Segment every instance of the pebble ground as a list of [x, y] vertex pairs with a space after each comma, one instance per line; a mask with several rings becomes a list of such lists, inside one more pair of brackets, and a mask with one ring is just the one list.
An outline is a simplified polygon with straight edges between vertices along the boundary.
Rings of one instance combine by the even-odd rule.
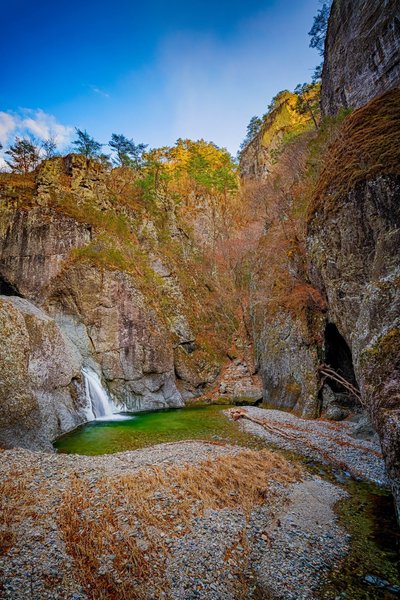
[[[165, 536], [165, 554], [159, 558], [165, 566], [165, 587], [157, 597], [178, 600], [206, 599], [215, 600], [236, 600], [248, 598], [278, 598], [284, 600], [318, 599], [318, 588], [333, 565], [345, 556], [350, 538], [338, 524], [334, 510], [335, 503], [346, 495], [342, 487], [305, 473], [303, 481], [286, 486], [271, 481], [272, 496], [261, 506], [256, 507], [248, 518], [241, 509], [210, 510], [192, 519], [189, 530], [182, 536]], [[16, 537], [9, 551], [0, 558], [0, 598], [16, 600], [85, 600], [90, 598], [74, 576], [73, 560], [67, 553], [57, 522], [57, 508], [63, 493], [68, 487], [71, 475], [76, 475], [85, 479], [89, 488], [95, 488], [102, 477], [119, 477], [153, 465], [181, 465], [241, 452], [244, 448], [195, 441], [159, 445], [134, 451], [95, 457], [53, 454], [18, 449], [0, 452], [0, 481], [11, 477], [22, 480], [29, 474], [29, 495], [36, 513], [35, 518], [29, 516], [16, 524]], [[288, 429], [298, 438], [294, 441], [268, 433], [260, 426], [245, 420], [240, 421], [242, 427], [274, 444], [326, 462], [330, 455], [346, 467], [351, 474], [375, 481], [385, 482], [383, 462], [376, 443], [352, 439], [352, 425], [304, 421], [286, 413], [246, 407], [249, 414]], [[154, 591], [148, 590], [149, 600], [155, 597]]]

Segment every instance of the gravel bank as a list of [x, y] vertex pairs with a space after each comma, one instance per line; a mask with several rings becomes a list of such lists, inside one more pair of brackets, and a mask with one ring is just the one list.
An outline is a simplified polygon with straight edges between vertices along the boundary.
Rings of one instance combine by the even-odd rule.
[[[356, 424], [351, 422], [344, 422], [336, 423], [320, 420], [304, 420], [292, 414], [276, 410], [247, 406], [242, 409], [251, 417], [264, 420], [271, 426], [281, 430], [294, 438], [293, 440], [266, 430], [260, 425], [245, 419], [239, 419], [240, 426], [246, 431], [258, 436], [277, 447], [297, 452], [326, 464], [331, 464], [346, 470], [354, 477], [358, 479], [371, 481], [380, 485], [388, 485], [384, 463], [379, 442], [375, 441], [355, 439], [352, 435], [356, 428]], [[229, 416], [231, 411], [226, 411]]]
[[168, 562], [168, 573], [174, 600], [190, 600], [194, 598], [205, 598], [215, 600], [232, 600], [252, 598], [274, 598], [284, 600], [316, 600], [316, 591], [331, 567], [345, 555], [348, 548], [349, 536], [337, 523], [333, 507], [338, 500], [346, 496], [346, 492], [334, 485], [318, 478], [311, 478], [285, 488], [276, 486], [277, 495], [274, 501], [254, 510], [247, 522], [243, 514], [231, 511], [211, 511], [203, 518], [197, 520], [191, 533], [174, 544], [172, 555]]
[[[315, 589], [329, 569], [346, 551], [348, 540], [345, 532], [337, 525], [333, 507], [336, 501], [346, 494], [339, 487], [315, 477], [305, 475], [303, 482], [287, 485], [271, 482], [269, 495], [262, 506], [257, 506], [247, 517], [241, 509], [208, 510], [192, 519], [189, 528], [178, 535], [173, 531], [164, 538], [165, 545], [158, 558], [161, 568], [165, 568], [165, 586], [156, 592], [149, 587], [147, 598], [230, 600], [241, 598], [253, 598], [315, 599]], [[20, 450], [0, 452], [0, 482], [9, 480], [26, 483], [28, 492], [26, 512], [13, 523], [15, 536], [5, 554], [0, 557], [0, 597], [16, 600], [27, 598], [34, 600], [81, 600], [90, 598], [76, 579], [73, 561], [67, 552], [57, 521], [58, 508], [72, 476], [85, 480], [88, 489], [101, 497], [105, 492], [98, 485], [102, 477], [117, 478], [151, 466], [195, 464], [205, 459], [216, 459], [221, 456], [239, 454], [244, 448], [191, 441], [179, 443], [165, 444], [132, 452], [92, 457], [50, 454]], [[105, 555], [102, 569], [113, 569], [112, 557]], [[123, 525], [128, 520], [123, 511], [117, 514]]]

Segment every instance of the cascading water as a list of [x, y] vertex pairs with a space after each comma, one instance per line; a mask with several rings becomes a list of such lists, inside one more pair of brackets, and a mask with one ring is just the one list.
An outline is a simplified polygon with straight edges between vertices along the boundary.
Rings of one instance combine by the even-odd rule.
[[114, 414], [118, 412], [117, 408], [109, 397], [102, 385], [99, 377], [95, 371], [89, 367], [83, 367], [82, 372], [85, 383], [86, 396], [89, 402], [89, 406], [86, 414], [88, 421], [102, 419], [113, 418]]

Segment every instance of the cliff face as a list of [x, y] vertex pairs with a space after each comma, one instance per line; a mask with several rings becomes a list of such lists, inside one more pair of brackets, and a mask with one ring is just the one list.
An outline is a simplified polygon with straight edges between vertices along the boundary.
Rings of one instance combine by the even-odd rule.
[[318, 388], [320, 384], [317, 367], [323, 331], [325, 304], [320, 292], [311, 285], [308, 279], [304, 248], [304, 215], [305, 207], [301, 205], [300, 198], [302, 183], [301, 179], [305, 169], [308, 144], [315, 134], [308, 132], [280, 148], [279, 160], [270, 166], [269, 172], [257, 185], [253, 180], [247, 191], [256, 197], [259, 211], [265, 222], [264, 233], [255, 249], [251, 270], [251, 311], [257, 362], [263, 382], [263, 401], [268, 406], [291, 410], [304, 417], [314, 418], [319, 414]]
[[0, 426], [0, 444], [45, 447], [52, 438], [85, 420], [88, 400], [81, 370], [83, 365], [95, 370], [117, 406], [137, 410], [183, 405], [185, 399], [196, 396], [217, 376], [233, 331], [232, 327], [221, 313], [218, 281], [206, 275], [199, 259], [201, 251], [185, 220], [171, 207], [154, 202], [143, 203], [132, 184], [132, 172], [107, 172], [97, 163], [73, 155], [44, 162], [34, 174], [27, 176], [3, 175], [0, 182], [1, 202], [0, 236], [1, 326], [3, 356], [0, 393], [3, 420]]
[[16, 445], [24, 447], [51, 448], [50, 440], [60, 432], [73, 428], [85, 419], [85, 399], [80, 370], [82, 365], [82, 358], [73, 344], [61, 330], [55, 321], [33, 304], [22, 298], [0, 296], [0, 329], [3, 341], [0, 348], [1, 413], [0, 428], [0, 443], [4, 448]]
[[262, 126], [259, 132], [251, 142], [245, 147], [241, 153], [240, 166], [240, 172], [242, 177], [247, 180], [252, 179], [261, 179], [266, 176], [270, 172], [271, 168], [276, 162], [276, 153], [279, 149], [283, 140], [287, 134], [291, 135], [302, 132], [308, 128], [310, 120], [307, 116], [299, 114], [296, 110], [297, 96], [291, 92], [285, 91], [278, 94], [273, 110], [264, 118]]
[[[254, 173], [258, 182], [258, 194], [265, 204], [266, 228], [258, 249], [252, 275], [252, 309], [254, 333], [266, 404], [288, 409], [304, 415], [343, 419], [351, 413], [367, 413], [379, 436], [400, 515], [400, 353], [399, 306], [400, 246], [400, 158], [398, 140], [400, 136], [400, 75], [397, 57], [399, 42], [396, 2], [334, 1], [329, 24], [321, 92], [323, 113], [334, 117], [323, 122], [319, 132], [273, 143], [275, 160], [263, 171], [254, 170], [247, 185], [255, 186]], [[320, 377], [326, 363], [359, 391], [360, 401], [333, 380]], [[251, 173], [247, 163], [256, 163], [246, 149], [243, 156], [245, 174]], [[253, 150], [263, 160], [269, 149], [258, 149], [261, 143], [256, 138]], [[336, 114], [340, 108], [361, 107], [350, 115]]]
[[398, 2], [393, 0], [334, 0], [331, 11], [325, 46], [325, 53], [322, 82], [321, 107], [323, 115], [335, 115], [341, 107], [358, 108], [373, 98], [397, 86], [400, 78], [399, 48], [400, 44], [400, 22]]
[[400, 255], [400, 156], [397, 142], [400, 131], [400, 90], [395, 90], [380, 97], [357, 111], [348, 118], [341, 130], [341, 136], [330, 148], [324, 171], [317, 187], [317, 194], [308, 227], [307, 249], [312, 277], [327, 298], [329, 322], [334, 323], [350, 348], [356, 379], [360, 387], [363, 404], [379, 434], [395, 496], [400, 507], [400, 361]]

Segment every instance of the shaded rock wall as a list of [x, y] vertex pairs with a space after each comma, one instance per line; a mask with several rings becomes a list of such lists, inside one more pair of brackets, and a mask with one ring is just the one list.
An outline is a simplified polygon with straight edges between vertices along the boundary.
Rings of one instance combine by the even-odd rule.
[[309, 258], [318, 273], [328, 299], [329, 319], [335, 323], [351, 349], [355, 372], [365, 406], [379, 435], [394, 493], [400, 508], [400, 284], [400, 259], [398, 250], [400, 246], [400, 177], [378, 177], [360, 184], [340, 200], [334, 214], [322, 210], [311, 222], [309, 232]]
[[117, 271], [99, 270], [92, 266], [77, 263], [53, 281], [46, 300], [47, 311], [58, 321], [60, 327], [80, 351], [83, 357], [88, 360], [92, 359], [101, 366], [101, 370], [116, 403], [129, 409], [151, 409], [182, 405], [182, 398], [175, 385], [173, 346], [168, 329], [154, 310], [146, 304], [146, 300], [128, 275]]
[[399, 85], [400, 77], [400, 61], [399, 57], [400, 37], [400, 20], [398, 0], [334, 0], [331, 11], [325, 45], [325, 54], [322, 78], [321, 107], [323, 115], [335, 116], [340, 108], [358, 108], [373, 98]]
[[64, 262], [73, 248], [81, 247], [91, 240], [91, 227], [78, 222], [72, 218], [55, 212], [47, 207], [33, 207], [29, 210], [10, 210], [2, 214], [0, 229], [0, 240], [1, 274], [6, 280], [11, 281], [21, 295], [34, 299], [40, 299], [43, 291], [52, 279], [61, 272]]
[[[317, 417], [320, 403], [318, 396], [320, 381], [317, 368], [322, 351], [324, 320], [324, 302], [319, 293], [309, 283], [304, 260], [304, 208], [296, 205], [308, 151], [308, 143], [315, 134], [308, 132], [281, 148], [279, 159], [270, 168], [270, 172], [259, 179], [259, 188], [256, 194], [264, 203], [264, 214], [268, 216], [265, 232], [254, 251], [251, 267], [251, 285], [250, 302], [254, 340], [258, 368], [263, 382], [263, 401], [267, 406], [291, 410], [304, 417]], [[254, 180], [250, 191], [254, 195]]]
[[304, 330], [304, 323], [299, 319], [295, 319], [288, 313], [281, 311], [275, 318], [273, 323], [266, 323], [257, 337], [258, 342], [257, 347], [258, 364], [263, 383], [263, 402], [269, 407], [292, 411], [305, 418], [316, 418], [319, 414], [319, 403], [318, 396], [319, 380], [317, 372], [318, 354], [315, 344], [310, 343], [308, 339], [308, 332]]
[[[318, 383], [315, 379], [318, 365], [327, 359], [323, 336], [324, 322], [332, 323], [351, 352], [348, 367], [354, 374], [360, 389], [363, 409], [368, 413], [379, 435], [400, 516], [400, 298], [400, 211], [400, 160], [398, 140], [400, 136], [400, 91], [398, 2], [334, 0], [327, 35], [322, 83], [322, 112], [334, 117], [340, 108], [360, 108], [337, 126], [320, 159], [319, 175], [303, 224], [308, 223], [304, 250], [307, 263], [306, 272], [297, 271], [293, 264], [293, 249], [288, 249], [286, 262], [280, 262], [287, 278], [277, 276], [276, 254], [270, 251], [264, 263], [264, 270], [256, 276], [254, 310], [255, 335], [266, 398], [270, 405], [287, 408], [313, 416], [306, 406], [314, 406], [316, 414], [335, 394], [326, 385], [321, 399], [317, 397]], [[314, 327], [308, 327], [310, 321], [300, 312], [289, 321], [284, 299], [273, 320], [268, 317], [276, 289], [293, 276], [317, 290], [326, 301], [326, 313], [316, 310]], [[272, 236], [270, 244], [278, 248], [282, 238]], [[275, 200], [267, 186], [269, 207]], [[290, 194], [291, 201], [301, 200], [301, 195]], [[310, 185], [305, 175], [299, 171], [298, 175], [304, 178], [306, 188]], [[267, 175], [270, 180], [274, 172], [269, 167]], [[298, 398], [288, 393], [297, 389]], [[307, 375], [311, 384], [307, 386]]]
[[86, 401], [80, 373], [82, 359], [76, 348], [60, 329], [55, 321], [27, 300], [21, 298], [0, 296], [0, 336], [2, 340], [0, 347], [0, 446], [7, 447], [17, 445], [25, 447], [51, 448], [50, 441], [62, 432], [72, 428], [84, 420]]

